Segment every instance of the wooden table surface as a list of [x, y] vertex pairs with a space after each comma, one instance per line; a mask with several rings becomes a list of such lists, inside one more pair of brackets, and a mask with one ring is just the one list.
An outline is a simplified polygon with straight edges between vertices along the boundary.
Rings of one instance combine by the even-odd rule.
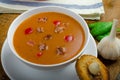
[[[105, 12], [106, 13], [101, 16], [101, 20], [99, 21], [111, 21], [115, 18], [119, 20], [119, 24], [120, 22], [120, 0], [103, 0], [103, 1]], [[1, 50], [1, 49], [5, 39], [6, 39], [6, 36], [9, 26], [15, 18], [19, 15], [21, 14], [0, 14], [0, 52]], [[119, 57], [117, 61], [109, 61], [105, 60], [100, 57], [99, 58], [107, 67], [109, 71], [110, 75], [110, 80], [116, 80], [116, 77], [119, 72], [120, 74], [120, 59]], [[1, 60], [0, 63], [0, 80], [9, 80], [9, 79], [3, 69], [1, 64]], [[88, 24], [89, 23], [95, 22], [97, 21], [90, 21], [86, 20]], [[120, 39], [120, 33], [117, 33], [117, 35]], [[119, 27], [120, 25], [120, 24], [118, 25]]]

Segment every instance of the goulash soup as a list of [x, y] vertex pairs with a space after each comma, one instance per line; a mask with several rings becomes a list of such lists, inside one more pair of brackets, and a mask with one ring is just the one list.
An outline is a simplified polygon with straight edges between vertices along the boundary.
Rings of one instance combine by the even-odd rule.
[[63, 62], [72, 58], [78, 54], [81, 50], [83, 47], [85, 39], [85, 35], [83, 30], [80, 24], [75, 20], [71, 17], [64, 14], [53, 12], [46, 12], [42, 13], [36, 14], [28, 18], [22, 22], [16, 30], [15, 34], [14, 35], [14, 39], [13, 41], [15, 49], [18, 54], [19, 55], [26, 60], [32, 62], [32, 63], [48, 65], [51, 64], [55, 64]]

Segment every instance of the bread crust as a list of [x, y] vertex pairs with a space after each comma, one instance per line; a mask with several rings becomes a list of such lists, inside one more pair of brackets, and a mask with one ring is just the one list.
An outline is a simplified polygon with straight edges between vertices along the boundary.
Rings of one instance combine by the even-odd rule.
[[76, 71], [80, 79], [81, 80], [91, 80], [91, 75], [88, 69], [88, 67], [91, 63], [96, 62], [98, 63], [100, 67], [100, 71], [103, 79], [101, 80], [109, 80], [109, 73], [106, 67], [99, 59], [94, 56], [90, 55], [84, 55], [79, 58], [81, 59], [77, 59], [76, 66], [75, 64], [76, 70]]

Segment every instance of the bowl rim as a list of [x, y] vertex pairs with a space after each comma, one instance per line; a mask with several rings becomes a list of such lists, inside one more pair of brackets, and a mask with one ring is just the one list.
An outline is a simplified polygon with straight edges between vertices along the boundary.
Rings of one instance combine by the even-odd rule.
[[[33, 8], [29, 10], [24, 12], [15, 19], [14, 20], [11, 24], [8, 30], [7, 36], [8, 40], [7, 38], [8, 42], [8, 43], [10, 47], [10, 48], [15, 56], [22, 61], [26, 63], [34, 66], [43, 67], [53, 67], [63, 65], [71, 62], [78, 58], [80, 55], [81, 57], [81, 55], [85, 49], [88, 44], [90, 35], [89, 36], [89, 31], [88, 26], [84, 19], [79, 15], [74, 12], [67, 9], [67, 8], [56, 6], [41, 6], [43, 7], [39, 7]], [[81, 20], [86, 27], [85, 27], [87, 31], [86, 30], [87, 34], [87, 37], [86, 42], [85, 42], [83, 47], [78, 54], [71, 58], [63, 62], [58, 63], [54, 64], [47, 64], [49, 65], [43, 64], [39, 64], [31, 62], [23, 58], [19, 55], [17, 53], [15, 49], [14, 48], [13, 44], [11, 43], [13, 43], [13, 39], [12, 38], [12, 42], [8, 39], [11, 39], [11, 35], [12, 27], [17, 20], [18, 22], [18, 19], [26, 14], [30, 13], [31, 12], [39, 9], [39, 10], [44, 8], [55, 8], [67, 11], [70, 13], [68, 14], [63, 12], [59, 11], [61, 12], [58, 12], [58, 13], [62, 12], [61, 13], [67, 14], [66, 15], [70, 16], [69, 14], [72, 13], [73, 14], [79, 18], [80, 20], [81, 18]], [[37, 13], [34, 14], [30, 15], [32, 14], [28, 15], [31, 16], [37, 14]], [[22, 21], [23, 22], [25, 19], [22, 20]], [[73, 17], [71, 15], [72, 18], [74, 19]], [[28, 18], [27, 16], [26, 20]], [[78, 21], [78, 20], [75, 19], [75, 20]], [[80, 24], [82, 25], [81, 22]], [[43, 10], [42, 12], [44, 12]], [[52, 10], [51, 12], [53, 12]], [[56, 12], [58, 11], [54, 11]], [[40, 11], [39, 13], [41, 13]], [[15, 30], [14, 31], [15, 33]], [[85, 30], [84, 31], [85, 33]]]

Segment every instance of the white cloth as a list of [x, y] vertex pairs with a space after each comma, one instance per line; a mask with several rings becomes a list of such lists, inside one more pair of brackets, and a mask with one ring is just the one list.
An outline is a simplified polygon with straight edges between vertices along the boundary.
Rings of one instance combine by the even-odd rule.
[[102, 0], [44, 0], [40, 1], [36, 0], [38, 1], [32, 0], [12, 0], [11, 2], [9, 1], [10, 3], [3, 1], [5, 2], [1, 2], [0, 0], [0, 13], [21, 13], [27, 10], [35, 7], [44, 6], [61, 6], [69, 9], [70, 10], [74, 11], [75, 13], [79, 14], [85, 18], [86, 19], [91, 19], [95, 20], [94, 19], [98, 20], [100, 19], [100, 15], [104, 13], [104, 10]]

